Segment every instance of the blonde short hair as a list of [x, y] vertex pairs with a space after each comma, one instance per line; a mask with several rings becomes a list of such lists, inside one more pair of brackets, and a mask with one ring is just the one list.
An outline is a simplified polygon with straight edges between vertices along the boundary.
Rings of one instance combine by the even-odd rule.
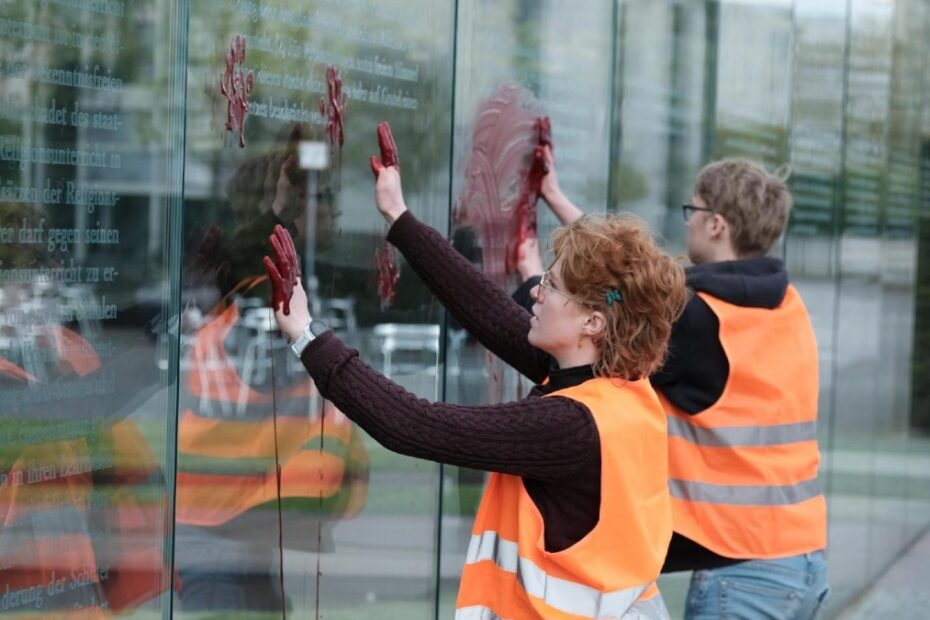
[[567, 226], [557, 229], [551, 238], [556, 260], [561, 260], [561, 275], [565, 288], [579, 303], [603, 313], [606, 319], [606, 329], [593, 339], [602, 354], [594, 365], [595, 375], [633, 380], [647, 377], [659, 369], [664, 361], [672, 326], [683, 310], [688, 297], [683, 267], [659, 248], [642, 220], [630, 215], [587, 214]]
[[709, 207], [726, 219], [731, 229], [731, 240], [737, 254], [742, 257], [761, 256], [766, 254], [784, 231], [792, 205], [792, 199], [784, 177], [770, 173], [759, 163], [744, 159], [724, 159], [709, 164], [700, 171], [694, 184], [694, 194], [700, 197]]

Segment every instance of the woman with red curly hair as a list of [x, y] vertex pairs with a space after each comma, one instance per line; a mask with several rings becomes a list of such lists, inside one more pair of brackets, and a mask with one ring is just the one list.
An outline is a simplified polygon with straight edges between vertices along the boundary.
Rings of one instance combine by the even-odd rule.
[[655, 585], [671, 535], [665, 415], [647, 377], [662, 364], [672, 326], [687, 299], [683, 269], [662, 252], [639, 220], [609, 216], [587, 216], [553, 234], [555, 260], [536, 289], [530, 314], [453, 249], [441, 234], [418, 221], [405, 207], [396, 155], [388, 128], [379, 127], [382, 158], [372, 158], [378, 208], [391, 226], [388, 238], [460, 323], [493, 352], [538, 384], [524, 400], [496, 405], [468, 406], [424, 402], [367, 366], [327, 328], [310, 317], [293, 247], [284, 229], [277, 229], [272, 237], [275, 259], [264, 259], [272, 281], [275, 316], [322, 394], [384, 446], [405, 455], [492, 472], [476, 517], [457, 602], [456, 618], [667, 618], [667, 611]]

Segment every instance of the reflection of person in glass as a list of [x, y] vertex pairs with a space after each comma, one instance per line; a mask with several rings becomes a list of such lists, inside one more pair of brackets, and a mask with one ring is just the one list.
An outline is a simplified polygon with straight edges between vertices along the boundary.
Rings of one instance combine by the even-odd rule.
[[[0, 430], [0, 615], [36, 618], [92, 618], [133, 610], [168, 587], [167, 562], [164, 554], [165, 518], [164, 484], [157, 460], [126, 405], [157, 375], [150, 346], [126, 347], [114, 356], [99, 356], [93, 343], [100, 322], [66, 319], [76, 305], [85, 308], [94, 303], [94, 292], [82, 286], [56, 283], [38, 277], [26, 282], [4, 283], [0, 289], [0, 398], [4, 402]], [[55, 265], [37, 244], [2, 245], [0, 264], [7, 266]], [[1, 204], [0, 226], [14, 226], [48, 217], [29, 205]], [[106, 376], [119, 376], [120, 384], [110, 385]]]
[[[651, 379], [669, 415], [671, 483], [675, 532], [663, 572], [694, 570], [687, 602], [686, 619], [720, 618], [719, 598], [724, 594], [740, 617], [809, 619], [817, 615], [828, 593], [825, 555], [827, 522], [825, 501], [817, 483], [819, 456], [815, 426], [818, 409], [818, 359], [816, 342], [808, 314], [780, 259], [766, 256], [785, 229], [792, 201], [785, 181], [756, 163], [739, 158], [709, 163], [696, 178], [690, 203], [682, 206], [687, 229], [688, 254], [694, 265], [687, 270], [688, 283], [695, 293], [672, 332], [669, 360]], [[546, 151], [550, 172], [543, 184], [543, 197], [564, 225], [582, 216], [559, 188], [552, 151]]]
[[296, 259], [286, 231], [278, 227], [272, 238], [275, 260], [264, 260], [275, 287], [276, 320], [321, 391], [384, 446], [403, 454], [492, 472], [479, 509], [460, 586], [457, 615], [464, 618], [618, 617], [664, 618], [668, 615], [655, 585], [671, 534], [664, 412], [646, 377], [662, 362], [672, 324], [686, 301], [683, 269], [658, 249], [641, 222], [629, 218], [587, 217], [553, 234], [555, 261], [538, 289], [532, 315], [524, 311], [501, 289], [456, 252], [440, 233], [418, 221], [405, 207], [393, 141], [385, 124], [379, 128], [382, 158], [373, 158], [377, 206], [391, 225], [389, 239], [456, 318], [496, 354], [538, 383], [526, 399], [497, 405], [472, 406], [430, 403], [414, 396], [364, 364], [334, 333], [308, 315], [306, 294], [295, 274]]
[[[317, 551], [331, 551], [331, 527], [335, 521], [356, 514], [365, 502], [367, 483], [367, 455], [356, 428], [330, 403], [322, 400], [306, 374], [290, 358], [286, 343], [273, 335], [262, 283], [266, 276], [252, 274], [265, 230], [275, 222], [294, 229], [303, 242], [309, 216], [316, 208], [315, 227], [321, 240], [332, 239], [334, 193], [329, 178], [318, 175], [319, 189], [308, 200], [309, 173], [297, 166], [297, 143], [306, 129], [295, 125], [285, 145], [244, 162], [230, 182], [229, 192], [235, 229], [228, 235], [215, 224], [203, 231], [192, 270], [199, 275], [189, 279], [192, 300], [184, 314], [189, 348], [184, 360], [178, 446], [176, 519], [177, 523], [176, 561], [180, 578], [179, 605], [182, 611], [282, 610], [279, 564], [279, 509], [285, 547]], [[194, 293], [209, 301], [201, 312], [193, 301]]]

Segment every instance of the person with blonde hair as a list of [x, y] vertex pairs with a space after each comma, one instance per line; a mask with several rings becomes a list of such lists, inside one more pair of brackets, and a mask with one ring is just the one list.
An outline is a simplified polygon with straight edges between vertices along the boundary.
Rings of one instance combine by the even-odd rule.
[[381, 158], [372, 158], [377, 207], [390, 225], [389, 239], [455, 318], [488, 348], [537, 383], [525, 399], [496, 405], [468, 406], [423, 401], [368, 367], [326, 327], [310, 317], [290, 236], [279, 227], [271, 237], [274, 259], [264, 258], [272, 285], [275, 317], [322, 394], [385, 447], [410, 456], [492, 472], [476, 518], [459, 591], [456, 618], [668, 618], [656, 583], [671, 534], [665, 413], [647, 378], [662, 364], [671, 328], [687, 299], [683, 269], [659, 249], [641, 221], [629, 217], [587, 216], [553, 234], [555, 260], [534, 292], [536, 300], [531, 315], [463, 257], [437, 231], [419, 222], [405, 206], [393, 140], [386, 125], [379, 127]]
[[[687, 269], [688, 284], [695, 292], [671, 334], [668, 361], [650, 378], [663, 403], [669, 422], [669, 479], [675, 531], [663, 572], [694, 570], [686, 603], [685, 619], [698, 620], [726, 617], [804, 620], [818, 616], [829, 591], [824, 550], [827, 544], [826, 504], [818, 483], [819, 452], [817, 442], [818, 348], [808, 313], [781, 260], [767, 255], [785, 230], [793, 200], [784, 178], [747, 159], [726, 159], [710, 163], [697, 174], [690, 203], [681, 206], [687, 229], [687, 250], [693, 266]], [[560, 190], [551, 150], [545, 152], [550, 171], [542, 183], [542, 196], [564, 225], [580, 220], [581, 212]], [[530, 279], [523, 291], [536, 283]]]

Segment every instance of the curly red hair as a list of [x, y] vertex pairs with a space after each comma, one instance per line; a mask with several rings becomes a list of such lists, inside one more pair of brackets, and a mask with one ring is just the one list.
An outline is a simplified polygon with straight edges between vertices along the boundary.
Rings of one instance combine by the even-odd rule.
[[602, 354], [594, 365], [595, 375], [633, 380], [649, 376], [660, 368], [665, 358], [672, 325], [681, 314], [688, 299], [684, 270], [678, 263], [659, 248], [642, 220], [632, 215], [587, 214], [569, 225], [556, 230], [551, 239], [556, 259], [561, 261], [561, 277], [565, 287], [577, 301], [590, 308], [600, 311], [606, 317], [606, 328], [593, 339]]

